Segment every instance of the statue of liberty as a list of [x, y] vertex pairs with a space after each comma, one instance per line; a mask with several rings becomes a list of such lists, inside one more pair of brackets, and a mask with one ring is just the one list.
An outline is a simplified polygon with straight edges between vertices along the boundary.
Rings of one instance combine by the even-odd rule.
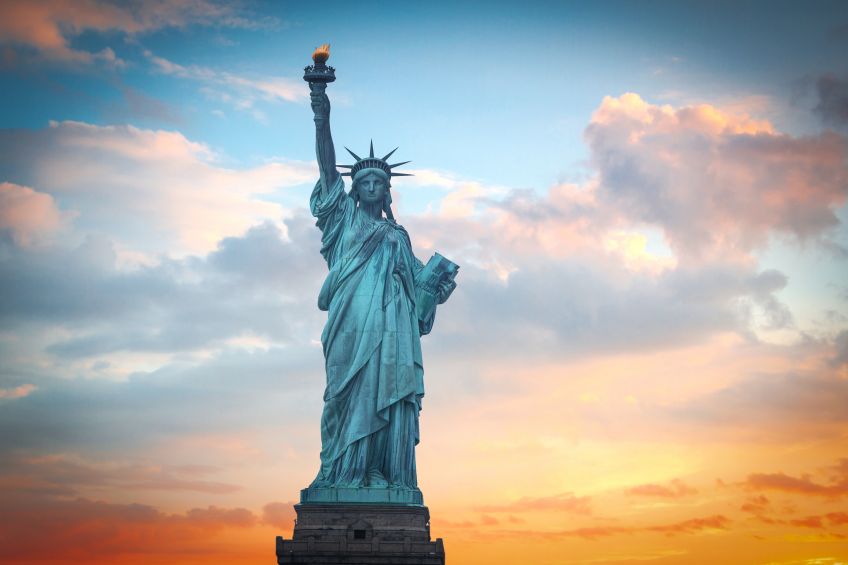
[[[392, 168], [407, 163], [387, 164], [392, 152], [381, 158], [375, 157], [372, 141], [368, 157], [361, 158], [348, 149], [356, 161], [347, 173], [338, 173], [330, 125], [330, 103], [325, 91], [327, 83], [335, 79], [333, 69], [324, 65], [330, 52], [320, 47], [313, 57], [316, 65], [306, 68], [316, 129], [316, 152], [321, 175], [310, 197], [310, 208], [322, 233], [321, 253], [330, 269], [317, 300], [320, 309], [329, 313], [321, 338], [325, 359], [326, 385], [321, 423], [321, 467], [314, 481], [304, 492], [304, 501], [392, 501], [378, 494], [379, 489], [418, 494], [412, 498], [401, 496], [395, 501], [421, 504], [416, 475], [415, 447], [419, 440], [419, 413], [424, 392], [420, 338], [432, 328], [436, 304], [444, 303], [454, 289], [457, 266], [436, 253], [426, 266], [414, 256], [407, 231], [395, 221], [391, 207], [391, 177], [403, 175]], [[351, 189], [346, 191], [341, 176], [351, 176]], [[355, 499], [351, 500], [337, 495], [342, 489]]]

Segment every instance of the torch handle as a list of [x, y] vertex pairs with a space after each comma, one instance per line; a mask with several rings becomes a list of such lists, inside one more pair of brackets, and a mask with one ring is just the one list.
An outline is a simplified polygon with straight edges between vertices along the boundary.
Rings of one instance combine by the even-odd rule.
[[335, 184], [338, 174], [336, 167], [336, 160], [330, 125], [330, 103], [325, 91], [326, 83], [310, 82], [311, 98], [311, 104], [313, 111], [316, 130], [316, 154], [319, 168], [321, 183], [321, 197], [325, 198], [330, 188]]
[[309, 82], [310, 92], [311, 104], [316, 122], [320, 120], [324, 121], [329, 119], [330, 111], [330, 102], [326, 92], [326, 83], [314, 82]]

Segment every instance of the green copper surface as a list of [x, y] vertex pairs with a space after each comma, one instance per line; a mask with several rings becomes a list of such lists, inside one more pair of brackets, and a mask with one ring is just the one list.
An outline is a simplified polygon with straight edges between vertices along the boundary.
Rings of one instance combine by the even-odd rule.
[[319, 294], [318, 306], [329, 313], [321, 339], [325, 358], [326, 385], [321, 423], [321, 466], [313, 483], [301, 492], [301, 503], [348, 502], [423, 505], [423, 499], [417, 485], [415, 447], [419, 441], [419, 414], [424, 393], [423, 366], [420, 338], [432, 328], [436, 310], [434, 306], [423, 313], [416, 307], [417, 297], [428, 291], [432, 303], [443, 304], [455, 287], [456, 265], [443, 258], [427, 267], [414, 256], [407, 231], [394, 221], [391, 209], [391, 171], [384, 159], [375, 158], [371, 144], [367, 166], [354, 174], [352, 188], [348, 193], [336, 168], [335, 155], [329, 124], [330, 106], [325, 83], [310, 82], [316, 132], [316, 149], [321, 175], [310, 197], [310, 208], [322, 233], [321, 253], [330, 269]]

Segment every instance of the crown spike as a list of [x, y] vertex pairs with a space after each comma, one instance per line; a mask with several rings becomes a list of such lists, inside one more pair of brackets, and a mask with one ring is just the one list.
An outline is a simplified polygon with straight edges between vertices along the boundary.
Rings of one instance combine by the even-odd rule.
[[356, 162], [361, 161], [361, 158], [345, 146], [345, 149], [358, 161]]
[[370, 152], [369, 156], [370, 158], [374, 158], [373, 139], [372, 139], [370, 143]]
[[399, 147], [396, 147], [396, 148], [382, 158], [383, 161], [387, 161], [388, 159]]
[[339, 176], [348, 176], [352, 177], [353, 175], [353, 173], [351, 172], [344, 172], [339, 174], [341, 175]]
[[397, 163], [395, 164], [389, 165], [389, 168], [394, 168], [408, 163], [412, 161], [406, 161], [404, 162]]
[[338, 164], [337, 167], [345, 168], [348, 169], [352, 169], [353, 167], [353, 165], [346, 165]]
[[394, 172], [390, 174], [392, 177], [399, 176], [414, 176], [414, 174], [408, 173], [394, 173]]

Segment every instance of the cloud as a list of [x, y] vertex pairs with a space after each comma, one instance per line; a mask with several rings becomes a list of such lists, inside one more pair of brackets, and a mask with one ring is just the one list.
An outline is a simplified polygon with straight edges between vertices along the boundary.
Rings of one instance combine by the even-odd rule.
[[843, 374], [848, 374], [848, 330], [843, 330], [834, 338], [835, 347], [836, 351], [830, 361], [830, 365], [838, 370], [842, 370]]
[[[556, 260], [530, 256], [511, 256], [512, 271], [504, 282], [492, 273], [475, 268], [459, 254], [440, 246], [440, 251], [464, 265], [458, 280], [461, 290], [455, 292], [442, 320], [450, 320], [448, 328], [442, 322], [432, 339], [456, 352], [490, 347], [502, 360], [514, 353], [525, 358], [530, 351], [537, 360], [563, 359], [605, 351], [644, 351], [685, 346], [723, 332], [738, 332], [747, 335], [763, 326], [787, 326], [791, 318], [774, 295], [786, 283], [783, 275], [774, 271], [754, 274], [747, 269], [715, 265], [666, 271], [660, 274], [632, 272], [613, 257], [599, 255]], [[472, 321], [492, 329], [485, 344], [479, 341], [469, 325]]]
[[816, 90], [818, 97], [818, 102], [814, 110], [826, 125], [837, 127], [848, 126], [848, 80], [832, 74], [825, 74], [816, 79]]
[[802, 241], [822, 239], [840, 223], [834, 211], [845, 202], [848, 191], [848, 169], [844, 156], [848, 147], [844, 138], [831, 132], [809, 137], [794, 137], [777, 132], [769, 123], [741, 115], [731, 115], [709, 105], [676, 108], [651, 104], [630, 92], [617, 98], [605, 97], [584, 134], [591, 152], [591, 162], [600, 177], [596, 197], [600, 206], [616, 211], [629, 220], [660, 227], [679, 260], [689, 262], [724, 259], [750, 260], [750, 253], [766, 246], [770, 233], [785, 233]]
[[578, 514], [591, 514], [591, 498], [586, 496], [579, 497], [570, 492], [546, 497], [525, 497], [505, 505], [488, 505], [476, 507], [476, 511], [487, 513], [547, 511], [560, 511]]
[[744, 436], [761, 441], [784, 441], [791, 437], [811, 437], [838, 434], [848, 420], [848, 382], [838, 377], [835, 371], [827, 369], [815, 371], [784, 374], [756, 374], [706, 395], [691, 400], [683, 405], [668, 409], [668, 413], [680, 424], [689, 423], [700, 427], [709, 423], [710, 433], [714, 434], [723, 429], [737, 437]]
[[57, 207], [55, 201], [51, 195], [38, 192], [28, 187], [8, 182], [0, 182], [0, 233], [7, 232], [19, 244], [27, 246], [57, 231], [67, 218]]
[[25, 398], [34, 392], [38, 388], [32, 384], [24, 384], [11, 388], [0, 388], [0, 400], [5, 399], [14, 399]]
[[[461, 181], [444, 174], [430, 174], [426, 182], [446, 188], [445, 209], [402, 219], [418, 245], [440, 251], [464, 265], [460, 282], [469, 293], [458, 292], [450, 304], [465, 317], [491, 313], [491, 322], [503, 336], [510, 334], [509, 323], [522, 327], [531, 351], [592, 351], [594, 346], [650, 348], [652, 343], [678, 346], [727, 330], [755, 338], [779, 330], [798, 331], [793, 313], [777, 294], [790, 283], [787, 275], [776, 270], [756, 271], [757, 255], [773, 237], [788, 235], [800, 242], [821, 242], [824, 248], [838, 249], [830, 238], [839, 223], [835, 210], [847, 200], [848, 176], [844, 155], [847, 147], [844, 137], [832, 133], [798, 138], [778, 132], [770, 123], [708, 105], [677, 107], [652, 105], [634, 94], [604, 98], [585, 134], [596, 177], [580, 186], [560, 183], [543, 195], [527, 190], [506, 191]], [[459, 348], [473, 345], [461, 341], [464, 331], [451, 336]], [[615, 324], [605, 328], [604, 320], [615, 320]]]
[[[250, 226], [267, 219], [279, 221], [285, 212], [283, 206], [265, 199], [276, 191], [309, 182], [314, 178], [314, 166], [306, 163], [275, 161], [244, 169], [225, 168], [217, 163], [219, 157], [206, 145], [189, 140], [178, 132], [140, 129], [132, 126], [96, 126], [78, 122], [53, 122], [48, 128], [34, 131], [0, 130], [0, 150], [5, 155], [0, 167], [0, 178], [33, 187], [37, 192], [28, 199], [42, 198], [42, 208], [50, 198], [59, 201], [61, 210], [75, 213], [75, 226], [78, 231], [101, 233], [136, 252], [181, 254], [212, 250], [222, 237], [240, 234]], [[50, 216], [41, 215], [43, 224]], [[18, 195], [25, 189], [14, 189]]]
[[[597, 204], [598, 189], [560, 185], [541, 198], [517, 191], [498, 201], [477, 188], [470, 198], [478, 212], [467, 218], [446, 215], [409, 217], [407, 223], [415, 243], [439, 247], [465, 265], [462, 275], [463, 290], [452, 298], [450, 320], [462, 319], [462, 312], [485, 312], [494, 326], [503, 326], [502, 338], [510, 340], [516, 326], [526, 330], [519, 334], [533, 350], [563, 355], [605, 349], [667, 347], [669, 343], [686, 343], [723, 330], [747, 331], [753, 323], [768, 328], [788, 327], [792, 322], [791, 314], [773, 295], [786, 284], [786, 277], [775, 271], [756, 273], [736, 265], [646, 268], [634, 265], [651, 264], [650, 254], [628, 256], [629, 242], [639, 236], [622, 235], [622, 216], [605, 214]], [[10, 150], [8, 174], [61, 199], [63, 209], [77, 210], [76, 231], [109, 233], [115, 244], [92, 238], [79, 250], [108, 262], [113, 253], [119, 262], [139, 260], [166, 249], [171, 254], [211, 251], [222, 237], [235, 236], [263, 219], [277, 220], [288, 211], [263, 197], [279, 187], [302, 185], [312, 180], [312, 166], [276, 163], [242, 171], [218, 167], [212, 150], [177, 133], [64, 122], [44, 130], [0, 136], [0, 147]], [[67, 356], [122, 350], [137, 342], [140, 350], [155, 350], [178, 334], [164, 333], [156, 341], [126, 330], [94, 336], [81, 333], [52, 345], [53, 354]], [[195, 270], [173, 263], [143, 275], [184, 276]], [[455, 352], [468, 345], [469, 333], [448, 326], [444, 337], [454, 341]], [[250, 245], [242, 247], [247, 258], [259, 238], [250, 237]], [[252, 284], [253, 276], [239, 280], [257, 289], [266, 283]], [[33, 143], [17, 143], [26, 134]], [[125, 311], [127, 305], [114, 304], [116, 311]], [[182, 336], [172, 342], [178, 345], [188, 341]], [[27, 289], [20, 277], [14, 286]], [[638, 257], [622, 265], [622, 257]], [[256, 266], [262, 265], [261, 254], [256, 254]], [[490, 345], [503, 352], [496, 339]], [[163, 289], [179, 287], [168, 282]], [[465, 190], [462, 182], [453, 189]]]
[[116, 2], [101, 0], [81, 0], [73, 2], [62, 0], [46, 0], [35, 2], [24, 0], [8, 0], [0, 3], [0, 42], [24, 46], [34, 50], [46, 59], [63, 62], [90, 63], [99, 60], [112, 64], [121, 63], [110, 47], [95, 53], [72, 47], [72, 39], [86, 31], [104, 32], [117, 31], [131, 36], [166, 28], [196, 25], [253, 29], [279, 25], [273, 18], [255, 19], [241, 10], [238, 5], [206, 0], [156, 0], [140, 2]]
[[175, 126], [183, 126], [185, 121], [178, 111], [173, 105], [147, 95], [141, 91], [126, 85], [118, 85], [121, 96], [119, 101], [107, 103], [104, 109], [104, 115], [109, 123], [130, 123], [140, 121], [152, 121], [156, 123], [163, 123]]
[[209, 96], [231, 104], [241, 110], [248, 110], [253, 108], [257, 100], [293, 102], [299, 102], [308, 99], [308, 92], [303, 86], [302, 81], [284, 77], [268, 76], [250, 78], [232, 73], [195, 65], [185, 66], [155, 55], [150, 50], [145, 50], [144, 54], [152, 64], [154, 69], [159, 73], [200, 82], [206, 84], [205, 91]]
[[731, 521], [723, 515], [715, 515], [704, 518], [696, 518], [665, 525], [650, 526], [645, 528], [646, 531], [662, 533], [669, 535], [688, 534], [699, 532], [705, 530], [709, 530], [726, 529]]
[[752, 490], [765, 491], [773, 491], [817, 497], [838, 499], [848, 494], [848, 459], [841, 459], [838, 464], [831, 468], [832, 472], [830, 484], [823, 484], [815, 481], [810, 475], [806, 474], [799, 477], [795, 477], [781, 473], [757, 473], [749, 475], [744, 485]]
[[[149, 505], [109, 503], [82, 498], [68, 499], [8, 492], [0, 506], [0, 516], [4, 524], [3, 542], [0, 546], [0, 559], [5, 563], [28, 563], [55, 560], [57, 548], [61, 548], [62, 561], [71, 563], [122, 562], [130, 558], [144, 558], [145, 563], [169, 563], [189, 555], [204, 555], [210, 552], [210, 536], [217, 537], [229, 530], [244, 530], [257, 525], [257, 517], [247, 509], [215, 507], [194, 508], [184, 513], [167, 513]], [[218, 555], [232, 555], [236, 549], [233, 543], [217, 543], [214, 552]], [[240, 547], [241, 558], [250, 551]]]
[[32, 251], [10, 246], [2, 260], [0, 312], [4, 318], [0, 327], [14, 329], [39, 323], [44, 327], [74, 327], [74, 331], [49, 343], [48, 352], [67, 361], [117, 352], [178, 352], [225, 345], [227, 340], [249, 335], [267, 340], [267, 346], [308, 340], [307, 334], [298, 336], [298, 329], [306, 323], [316, 335], [321, 316], [314, 304], [315, 288], [319, 287], [325, 267], [315, 249], [319, 246], [310, 221], [298, 216], [286, 222], [295, 241], [286, 241], [280, 228], [268, 223], [251, 229], [241, 237], [222, 239], [219, 249], [202, 259], [167, 260], [157, 265], [129, 270], [120, 269], [112, 243], [92, 237], [76, 248], [53, 247]]
[[685, 484], [678, 479], [674, 479], [668, 486], [654, 483], [649, 483], [635, 486], [627, 489], [625, 493], [629, 495], [666, 498], [680, 498], [697, 493], [697, 490]]
[[[210, 355], [197, 358], [186, 356], [161, 361], [152, 369], [142, 370], [140, 361], [121, 366], [122, 356], [112, 357], [119, 375], [130, 372], [122, 378], [91, 369], [93, 361], [58, 361], [56, 370], [49, 362], [43, 369], [23, 366], [39, 383], [38, 393], [4, 404], [0, 413], [0, 444], [7, 453], [61, 454], [72, 450], [86, 461], [99, 461], [107, 454], [120, 461], [138, 462], [139, 455], [166, 445], [179, 446], [159, 461], [207, 461], [214, 465], [227, 467], [235, 456], [241, 461], [256, 458], [255, 434], [272, 442], [257, 452], [273, 458], [286, 456], [281, 444], [302, 457], [317, 456], [313, 432], [320, 416], [323, 380], [321, 347], [305, 345], [251, 349], [232, 345]], [[209, 477], [188, 476], [177, 469], [168, 476], [189, 480], [209, 481]], [[58, 378], [54, 375], [69, 364], [75, 367], [69, 378]], [[14, 355], [4, 353], [4, 376], [13, 366]], [[237, 481], [218, 480], [213, 482], [239, 486]], [[160, 466], [157, 462], [140, 461], [144, 465]], [[70, 380], [81, 374], [91, 378]], [[145, 480], [162, 475], [152, 472]], [[140, 357], [146, 365], [150, 359]], [[293, 478], [298, 473], [290, 468]]]
[[293, 527], [293, 521], [297, 518], [294, 509], [294, 502], [289, 501], [285, 503], [275, 502], [267, 504], [263, 507], [262, 516], [262, 523], [270, 525], [280, 529], [289, 530]]
[[749, 497], [740, 509], [744, 512], [750, 513], [757, 517], [763, 523], [774, 525], [785, 525], [808, 528], [819, 529], [825, 529], [829, 527], [838, 527], [848, 525], [848, 513], [842, 512], [832, 512], [820, 515], [809, 515], [803, 518], [787, 519], [780, 519], [766, 516], [766, 515], [775, 512], [770, 500], [763, 495], [756, 495], [758, 496]]
[[716, 530], [725, 530], [731, 523], [730, 519], [722, 515], [713, 515], [705, 517], [694, 518], [671, 523], [645, 526], [631, 526], [609, 525], [585, 527], [565, 530], [544, 531], [540, 530], [493, 530], [491, 535], [501, 537], [516, 537], [523, 538], [538, 537], [551, 540], [569, 538], [581, 538], [587, 540], [592, 540], [621, 535], [632, 535], [640, 533], [661, 533], [668, 536], [689, 535]]
[[771, 509], [771, 503], [769, 499], [763, 495], [758, 495], [753, 497], [749, 497], [746, 501], [740, 508], [741, 511], [757, 515], [760, 515], [769, 512]]
[[215, 467], [203, 466], [165, 466], [149, 464], [108, 461], [92, 461], [80, 456], [62, 453], [31, 456], [5, 454], [1, 457], [5, 471], [4, 481], [17, 481], [16, 488], [45, 494], [60, 493], [66, 495], [77, 495], [82, 490], [94, 487], [98, 489], [109, 488], [120, 492], [133, 491], [172, 491], [195, 492], [214, 495], [229, 494], [239, 490], [240, 486], [221, 482], [209, 480], [205, 477], [218, 471]]

